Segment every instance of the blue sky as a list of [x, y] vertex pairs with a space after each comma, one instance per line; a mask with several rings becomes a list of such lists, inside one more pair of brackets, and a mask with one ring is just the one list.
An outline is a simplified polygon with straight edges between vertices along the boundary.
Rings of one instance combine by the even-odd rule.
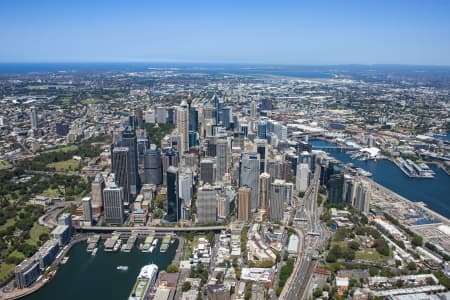
[[213, 62], [287, 64], [395, 64], [450, 65], [450, 1], [443, 0], [405, 1], [399, 0], [261, 1], [188, 1], [167, 0], [163, 1], [141, 0], [101, 1], [97, 0], [59, 1], [46, 1], [0, 0], [0, 62], [82, 62], [105, 61]]

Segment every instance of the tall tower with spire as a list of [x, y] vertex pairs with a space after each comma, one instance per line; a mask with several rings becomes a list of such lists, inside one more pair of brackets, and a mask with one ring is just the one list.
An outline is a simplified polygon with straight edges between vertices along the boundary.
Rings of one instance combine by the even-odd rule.
[[180, 136], [180, 142], [179, 149], [178, 149], [180, 153], [181, 154], [185, 153], [189, 148], [188, 139], [188, 130], [189, 126], [188, 111], [187, 104], [184, 100], [180, 106], [177, 110], [177, 129], [178, 133]]

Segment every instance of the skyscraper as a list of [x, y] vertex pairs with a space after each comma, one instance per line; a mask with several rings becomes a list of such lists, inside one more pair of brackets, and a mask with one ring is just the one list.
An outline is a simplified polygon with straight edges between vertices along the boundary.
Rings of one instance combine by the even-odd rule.
[[200, 163], [200, 180], [204, 183], [209, 183], [211, 184], [215, 182], [214, 175], [214, 161], [211, 159], [202, 159]]
[[162, 179], [162, 166], [160, 150], [158, 149], [150, 149], [145, 152], [144, 157], [144, 183], [147, 184], [161, 185], [163, 180]]
[[356, 189], [356, 187], [358, 183], [353, 177], [348, 174], [344, 174], [343, 189], [343, 202], [347, 204], [348, 205], [354, 205]]
[[196, 201], [197, 209], [197, 223], [211, 223], [216, 222], [217, 218], [217, 201], [216, 190], [212, 187], [207, 184], [199, 188], [197, 192], [197, 203]]
[[269, 219], [274, 222], [278, 222], [282, 220], [283, 216], [284, 206], [288, 204], [292, 201], [292, 193], [293, 187], [292, 183], [287, 183], [283, 180], [276, 179], [271, 185], [270, 191], [269, 206]]
[[218, 218], [222, 219], [226, 219], [228, 216], [230, 212], [230, 202], [227, 196], [219, 195], [217, 198], [217, 212]]
[[257, 105], [256, 101], [252, 101], [250, 104], [250, 116], [253, 120], [254, 119], [257, 117]]
[[219, 103], [219, 99], [215, 93], [213, 97], [214, 111], [214, 116], [215, 124], [219, 124], [220, 121], [219, 116], [220, 112]]
[[169, 222], [178, 222], [180, 215], [179, 195], [178, 184], [178, 170], [176, 167], [170, 166], [167, 171], [167, 193], [168, 209], [166, 219]]
[[31, 129], [37, 129], [39, 126], [38, 117], [36, 107], [32, 106], [30, 109]]
[[114, 147], [112, 151], [111, 162], [112, 160], [112, 171], [115, 175], [114, 180], [115, 178], [115, 183], [119, 186], [123, 188], [123, 193], [124, 193], [123, 197], [124, 205], [128, 205], [130, 196], [129, 195], [130, 182], [129, 177], [130, 173], [129, 172], [129, 159], [130, 157], [129, 152], [129, 148], [125, 147]]
[[305, 192], [307, 189], [309, 185], [309, 175], [310, 171], [309, 167], [307, 163], [299, 163], [297, 167], [296, 186], [297, 193], [298, 192]]
[[178, 107], [177, 110], [177, 129], [178, 133], [180, 136], [180, 144], [178, 148], [181, 155], [182, 154], [189, 150], [189, 143], [188, 145], [189, 140], [188, 133], [189, 129], [188, 120], [188, 109], [185, 104], [186, 103], [182, 103], [182, 106]]
[[228, 172], [229, 153], [228, 141], [225, 139], [218, 139], [216, 143], [216, 179], [217, 181], [221, 182], [224, 175]]
[[84, 223], [90, 226], [92, 223], [93, 218], [92, 213], [91, 198], [89, 197], [84, 197], [82, 200], [83, 217]]
[[266, 149], [267, 145], [266, 140], [262, 139], [256, 139], [255, 141], [257, 152], [260, 156], [260, 173], [262, 173], [266, 171], [265, 165], [266, 159]]
[[342, 203], [343, 201], [342, 197], [343, 197], [344, 173], [340, 173], [336, 174], [332, 174], [328, 182], [328, 202], [333, 203]]
[[119, 146], [123, 147], [127, 147], [129, 149], [128, 156], [128, 163], [127, 167], [128, 171], [128, 180], [129, 188], [128, 192], [135, 197], [139, 191], [140, 187], [140, 180], [138, 170], [138, 159], [137, 144], [136, 133], [131, 128], [127, 128], [122, 134], [121, 138], [119, 142]]
[[265, 121], [259, 121], [258, 124], [258, 137], [261, 139], [266, 139], [267, 135], [267, 122]]
[[241, 154], [240, 169], [240, 174], [239, 185], [240, 187], [244, 186], [248, 186], [251, 190], [251, 210], [254, 211], [259, 207], [259, 174], [260, 162], [259, 153], [246, 152]]
[[270, 174], [266, 173], [262, 173], [260, 176], [260, 208], [266, 210], [269, 206], [269, 192], [270, 188], [271, 178]]
[[248, 221], [250, 220], [251, 208], [251, 196], [252, 192], [250, 188], [246, 186], [243, 186], [238, 189], [238, 220], [241, 221]]
[[353, 205], [357, 210], [358, 212], [366, 214], [369, 212], [369, 208], [371, 197], [371, 187], [369, 183], [365, 181], [360, 180], [357, 185], [356, 188], [355, 197]]
[[179, 202], [181, 205], [180, 210], [181, 214], [179, 218], [188, 219], [191, 205], [193, 181], [193, 175], [192, 170], [188, 168], [183, 171], [179, 171], [179, 189], [178, 187], [179, 195]]
[[123, 200], [124, 195], [123, 188], [118, 186], [113, 182], [108, 182], [107, 187], [103, 190], [104, 206], [104, 212], [105, 222], [111, 224], [122, 224], [124, 219], [124, 215]]
[[105, 187], [105, 182], [103, 177], [101, 173], [97, 173], [91, 185], [91, 196], [93, 213], [96, 214], [100, 214], [103, 207], [103, 190]]

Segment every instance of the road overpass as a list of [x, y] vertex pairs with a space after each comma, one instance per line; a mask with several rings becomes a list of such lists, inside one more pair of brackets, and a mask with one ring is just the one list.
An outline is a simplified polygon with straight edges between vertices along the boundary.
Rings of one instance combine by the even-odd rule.
[[191, 227], [169, 226], [164, 226], [142, 227], [118, 226], [74, 226], [74, 228], [80, 231], [87, 232], [97, 232], [101, 233], [117, 231], [146, 231], [146, 230], [150, 231], [154, 231], [155, 233], [162, 232], [197, 232], [214, 231], [218, 231], [225, 230], [227, 226], [205, 226]]

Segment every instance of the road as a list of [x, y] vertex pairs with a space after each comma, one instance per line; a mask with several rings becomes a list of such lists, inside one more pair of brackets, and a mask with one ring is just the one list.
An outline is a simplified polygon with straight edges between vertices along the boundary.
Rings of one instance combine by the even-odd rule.
[[320, 221], [320, 213], [321, 209], [317, 206], [317, 199], [319, 187], [320, 168], [316, 168], [312, 181], [303, 198], [303, 204], [299, 204], [296, 209], [296, 217], [304, 221], [296, 221], [294, 225], [301, 243], [299, 247], [299, 254], [292, 274], [287, 282], [279, 299], [288, 300], [306, 299], [308, 296], [310, 283], [317, 263], [316, 259], [318, 255], [317, 250], [325, 244], [327, 239], [327, 234]]
[[81, 230], [87, 232], [89, 231], [94, 232], [100, 232], [123, 231], [144, 231], [149, 230], [147, 231], [162, 232], [179, 232], [188, 231], [193, 232], [198, 231], [202, 232], [207, 231], [219, 231], [227, 229], [225, 226], [209, 226], [189, 227], [167, 226], [156, 227], [146, 226], [139, 227], [115, 226], [74, 226], [75, 229]]

